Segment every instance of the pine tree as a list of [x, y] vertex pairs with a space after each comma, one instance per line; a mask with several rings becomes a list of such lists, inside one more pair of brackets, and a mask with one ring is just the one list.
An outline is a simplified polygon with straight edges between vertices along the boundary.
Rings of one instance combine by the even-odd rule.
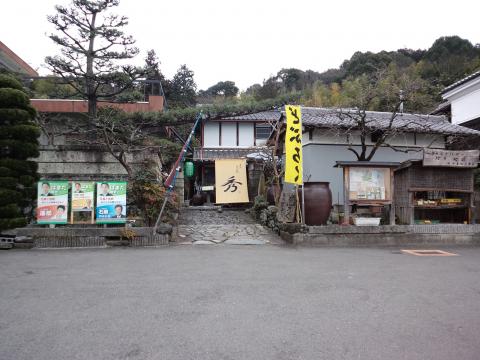
[[59, 76], [76, 90], [81, 97], [88, 100], [88, 110], [90, 121], [94, 123], [97, 113], [97, 101], [109, 99], [133, 87], [134, 81], [143, 75], [142, 69], [127, 65], [120, 65], [119, 61], [132, 58], [138, 54], [138, 49], [134, 47], [135, 41], [132, 37], [125, 34], [122, 29], [129, 23], [127, 17], [109, 13], [111, 9], [119, 5], [119, 0], [73, 0], [71, 7], [56, 6], [57, 15], [47, 17], [48, 21], [55, 26], [58, 34], [51, 34], [50, 38], [61, 47], [62, 56], [46, 57], [45, 61], [53, 73]]
[[29, 98], [18, 81], [9, 75], [0, 75], [0, 197], [0, 231], [27, 225], [27, 219], [24, 212], [31, 205], [36, 193], [35, 188], [37, 177], [37, 163], [28, 159], [39, 155], [37, 138], [41, 133], [34, 122], [35, 110], [30, 104]]

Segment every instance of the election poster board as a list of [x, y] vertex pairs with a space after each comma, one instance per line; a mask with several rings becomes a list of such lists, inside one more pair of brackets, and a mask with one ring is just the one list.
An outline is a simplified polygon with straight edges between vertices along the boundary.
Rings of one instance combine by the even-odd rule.
[[127, 182], [120, 182], [108, 181], [106, 182], [97, 182], [97, 192], [96, 215], [96, 223], [100, 224], [115, 223], [126, 223], [126, 204]]
[[302, 131], [301, 110], [300, 106], [285, 105], [286, 121], [285, 148], [286, 155], [285, 168], [285, 182], [299, 185], [303, 185], [303, 168], [302, 145]]
[[235, 203], [244, 203], [249, 202], [247, 178], [246, 173], [246, 159], [222, 159], [220, 160], [215, 160], [215, 177], [216, 199], [216, 203], [222, 203], [226, 204]]
[[38, 195], [37, 200], [37, 224], [67, 224], [68, 220], [68, 181], [55, 181], [43, 180], [38, 183], [37, 190]]
[[95, 184], [94, 182], [76, 181], [72, 181], [71, 184], [72, 201], [71, 204], [71, 223], [94, 223], [94, 196]]

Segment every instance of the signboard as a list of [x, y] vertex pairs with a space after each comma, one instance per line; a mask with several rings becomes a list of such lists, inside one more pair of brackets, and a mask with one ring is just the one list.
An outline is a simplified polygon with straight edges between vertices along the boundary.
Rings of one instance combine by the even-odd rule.
[[43, 180], [38, 183], [37, 214], [37, 222], [40, 224], [66, 224], [68, 221], [68, 181], [53, 181]]
[[390, 191], [390, 168], [373, 168], [351, 167], [349, 169], [349, 200], [391, 200]]
[[285, 105], [286, 119], [286, 124], [285, 147], [286, 154], [285, 171], [285, 182], [296, 184], [303, 184], [303, 168], [302, 145], [302, 133], [301, 110], [300, 106]]
[[249, 202], [246, 169], [246, 159], [222, 159], [220, 160], [215, 160], [215, 177], [216, 199], [216, 203], [242, 203]]
[[297, 193], [296, 189], [292, 187], [288, 189], [286, 185], [282, 190], [279, 201], [279, 209], [277, 215], [278, 220], [282, 222], [294, 222], [297, 208], [296, 192]]
[[94, 196], [95, 182], [73, 181], [71, 183], [71, 200], [72, 198], [71, 206], [70, 223], [74, 224], [83, 223], [94, 223]]
[[94, 203], [94, 182], [83, 182], [71, 182], [72, 196], [72, 212], [83, 211], [93, 211]]
[[429, 149], [424, 149], [423, 166], [451, 167], [460, 168], [476, 168], [478, 164], [479, 160], [480, 150], [455, 151], [451, 150]]
[[104, 224], [107, 223], [126, 223], [126, 198], [127, 182], [109, 182], [97, 182], [97, 193], [96, 216], [96, 223]]

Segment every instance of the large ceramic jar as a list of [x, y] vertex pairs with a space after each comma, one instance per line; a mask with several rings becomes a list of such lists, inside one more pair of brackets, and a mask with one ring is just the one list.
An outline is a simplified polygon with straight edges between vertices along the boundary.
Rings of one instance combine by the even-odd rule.
[[332, 205], [332, 194], [328, 182], [309, 182], [304, 184], [305, 210], [305, 223], [308, 225], [324, 225], [326, 224], [330, 214]]

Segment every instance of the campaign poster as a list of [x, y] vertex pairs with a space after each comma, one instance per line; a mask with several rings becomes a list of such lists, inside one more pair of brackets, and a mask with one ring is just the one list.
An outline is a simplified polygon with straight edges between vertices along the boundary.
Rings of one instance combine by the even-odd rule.
[[68, 221], [68, 181], [55, 181], [43, 180], [38, 183], [37, 220], [38, 224], [66, 224]]
[[97, 182], [97, 193], [96, 216], [96, 223], [106, 224], [107, 223], [126, 223], [126, 202], [127, 182], [116, 182], [108, 181], [106, 182]]
[[72, 197], [72, 212], [87, 211], [93, 211], [94, 201], [94, 182], [71, 181]]

